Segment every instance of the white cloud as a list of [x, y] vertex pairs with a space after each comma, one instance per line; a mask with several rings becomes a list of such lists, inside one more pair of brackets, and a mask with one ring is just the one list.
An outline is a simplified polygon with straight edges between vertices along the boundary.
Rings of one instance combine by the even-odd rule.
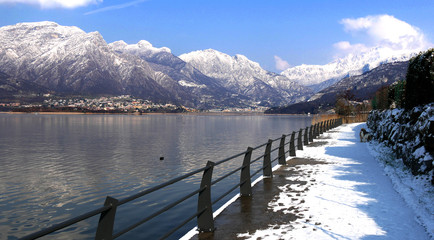
[[275, 55], [274, 57], [275, 63], [275, 68], [278, 70], [283, 71], [289, 68], [290, 66], [290, 64], [286, 61], [279, 57], [280, 56]]
[[378, 15], [374, 16], [369, 16], [355, 19], [349, 18], [343, 19], [340, 23], [344, 25], [344, 30], [350, 33], [356, 38], [360, 37], [366, 42], [353, 44], [347, 41], [339, 42], [333, 45], [341, 54], [344, 53], [363, 51], [371, 47], [380, 47], [398, 51], [418, 51], [427, 49], [431, 45], [423, 33], [420, 29], [390, 15]]
[[363, 52], [369, 49], [366, 45], [362, 44], [351, 44], [350, 42], [346, 41], [343, 41], [336, 43], [333, 45], [339, 52], [338, 57], [347, 55], [351, 53], [355, 54], [356, 53]]
[[22, 4], [37, 5], [41, 7], [42, 8], [68, 8], [70, 9], [78, 7], [86, 6], [92, 4], [96, 4], [101, 2], [104, 0], [0, 0], [0, 4], [5, 4], [5, 3], [9, 4], [13, 4], [17, 3]]

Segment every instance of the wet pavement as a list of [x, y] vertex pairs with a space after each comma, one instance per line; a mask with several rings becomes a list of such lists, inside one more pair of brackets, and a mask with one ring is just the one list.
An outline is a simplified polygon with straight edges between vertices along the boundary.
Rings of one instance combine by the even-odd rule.
[[[274, 225], [275, 226], [286, 225], [300, 218], [304, 218], [309, 221], [308, 217], [303, 214], [305, 210], [300, 208], [298, 205], [303, 202], [303, 192], [308, 191], [311, 185], [315, 184], [315, 171], [309, 171], [305, 172], [298, 169], [300, 165], [306, 165], [327, 164], [324, 162], [312, 159], [293, 157], [287, 161], [287, 165], [283, 165], [273, 173], [273, 178], [265, 178], [252, 187], [252, 197], [240, 197], [215, 218], [215, 231], [212, 233], [200, 233], [195, 235], [192, 239], [204, 240], [233, 239], [244, 239], [236, 235], [243, 233], [251, 233], [259, 229], [264, 229]], [[278, 197], [282, 187], [287, 187], [292, 196], [291, 200], [293, 204], [289, 208], [280, 210], [275, 212], [269, 207], [269, 203]], [[328, 142], [317, 139], [316, 141], [304, 147], [307, 148], [319, 146], [326, 144]], [[291, 176], [304, 176], [308, 181], [294, 181], [287, 178]]]

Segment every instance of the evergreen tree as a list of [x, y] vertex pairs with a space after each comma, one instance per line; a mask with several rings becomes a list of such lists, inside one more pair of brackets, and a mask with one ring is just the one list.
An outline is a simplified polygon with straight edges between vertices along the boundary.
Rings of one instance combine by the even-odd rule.
[[423, 105], [429, 103], [434, 102], [434, 49], [429, 49], [427, 52], [421, 53], [415, 57], [411, 59], [409, 65], [406, 77], [405, 103], [405, 107], [407, 110], [411, 109], [416, 106]]
[[405, 97], [405, 88], [406, 82], [404, 80], [397, 82], [397, 83], [394, 88], [394, 99], [397, 108], [401, 108], [404, 107]]
[[372, 109], [377, 110], [378, 109], [378, 105], [376, 96], [374, 96], [371, 103], [372, 105]]

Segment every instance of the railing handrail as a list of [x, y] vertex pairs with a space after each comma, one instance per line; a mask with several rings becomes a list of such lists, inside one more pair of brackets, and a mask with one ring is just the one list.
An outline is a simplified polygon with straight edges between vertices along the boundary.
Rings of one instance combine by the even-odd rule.
[[207, 166], [202, 168], [201, 168], [191, 172], [175, 178], [170, 180], [166, 182], [151, 188], [138, 193], [131, 196], [123, 199], [119, 201], [119, 206], [123, 204], [134, 200], [147, 194], [151, 193], [160, 189], [167, 186], [180, 181], [205, 170], [209, 169], [209, 167]]
[[[311, 142], [320, 134], [330, 129], [338, 126], [342, 124], [342, 118], [318, 122], [310, 126], [288, 134], [284, 134], [280, 137], [275, 139], [270, 139], [265, 143], [252, 148], [250, 147], [245, 151], [219, 161], [215, 163], [209, 162], [206, 166], [174, 178], [163, 183], [122, 199], [117, 200], [108, 196], [104, 206], [90, 211], [52, 226], [33, 233], [26, 236], [20, 239], [33, 239], [38, 238], [67, 227], [79, 222], [100, 214], [100, 224], [112, 221], [106, 226], [110, 226], [108, 237], [112, 239], [116, 238], [127, 232], [156, 217], [192, 197], [203, 192], [211, 193], [211, 187], [226, 178], [249, 166], [263, 158], [264, 160], [263, 166], [258, 170], [252, 173], [248, 172], [249, 177], [241, 178], [240, 181], [210, 203], [211, 205], [200, 209], [194, 214], [186, 219], [180, 224], [165, 234], [163, 238], [169, 236], [196, 217], [198, 218], [207, 212], [212, 212], [212, 206], [238, 188], [250, 180], [261, 171], [264, 171], [264, 176], [272, 177], [269, 172], [273, 163], [283, 157], [285, 160], [284, 164], [286, 164], [286, 155], [288, 152], [290, 156], [295, 156], [295, 150], [303, 150], [303, 144]], [[141, 197], [197, 174], [201, 172], [205, 173], [204, 174], [200, 188], [163, 207], [157, 211], [137, 222], [113, 234], [114, 215], [117, 207]], [[212, 171], [214, 167], [244, 155], [249, 155], [248, 162], [211, 182]], [[252, 152], [266, 146], [264, 154], [261, 155], [253, 160], [250, 159]], [[213, 223], [202, 230], [198, 223], [200, 231], [214, 231]], [[280, 146], [275, 148], [271, 149], [272, 143], [281, 140]], [[279, 150], [277, 157], [271, 160], [270, 155], [277, 150]], [[203, 183], [205, 177], [209, 180], [209, 185]], [[106, 219], [110, 212], [112, 213], [112, 219]], [[289, 151], [285, 151], [284, 147], [290, 145]], [[285, 143], [287, 136], [291, 136], [291, 139]], [[211, 173], [210, 177], [205, 174], [207, 172]], [[99, 225], [97, 231], [97, 236], [100, 229]], [[304, 141], [302, 141], [303, 133], [304, 129]], [[199, 198], [199, 205], [202, 200]], [[105, 232], [103, 235], [108, 236]]]

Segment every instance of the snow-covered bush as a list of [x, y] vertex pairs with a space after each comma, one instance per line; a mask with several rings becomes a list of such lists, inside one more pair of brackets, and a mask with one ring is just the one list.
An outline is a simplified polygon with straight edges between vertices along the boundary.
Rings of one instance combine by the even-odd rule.
[[431, 176], [431, 181], [434, 186], [433, 170], [434, 160], [434, 102], [421, 107], [416, 107], [409, 111], [406, 111], [397, 109], [381, 111], [374, 110], [370, 114], [367, 121], [367, 125], [371, 130], [373, 137], [379, 141], [384, 143], [393, 149], [398, 159], [401, 159], [414, 175], [427, 174]]

